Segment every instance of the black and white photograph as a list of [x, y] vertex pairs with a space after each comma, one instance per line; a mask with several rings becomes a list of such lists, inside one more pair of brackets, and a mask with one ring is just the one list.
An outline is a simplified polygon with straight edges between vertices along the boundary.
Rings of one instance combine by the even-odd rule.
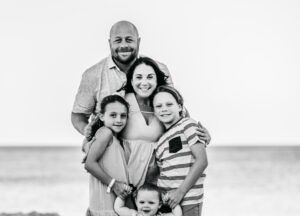
[[300, 84], [300, 2], [295, 0], [185, 1], [176, 0], [152, 1], [91, 0], [85, 1], [73, 0], [49, 1], [27, 0], [0, 1], [0, 96], [1, 100], [0, 149], [0, 216], [300, 216]]

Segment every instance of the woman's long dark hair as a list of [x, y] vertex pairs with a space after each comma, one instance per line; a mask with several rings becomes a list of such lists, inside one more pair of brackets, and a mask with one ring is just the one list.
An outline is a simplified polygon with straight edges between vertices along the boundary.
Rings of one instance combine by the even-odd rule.
[[[111, 103], [118, 102], [122, 104], [126, 107], [127, 111], [127, 115], [129, 111], [129, 105], [127, 101], [122, 97], [118, 95], [110, 95], [105, 97], [104, 97], [100, 105], [100, 114], [104, 114], [106, 110], [106, 106]], [[105, 125], [104, 124], [100, 119], [99, 115], [99, 113], [92, 121], [90, 124], [91, 124], [91, 135], [89, 140], [91, 140], [94, 136], [99, 128]]]
[[117, 91], [125, 90], [125, 93], [134, 93], [133, 85], [132, 87], [131, 81], [133, 77], [133, 74], [137, 66], [144, 64], [148, 66], [152, 67], [155, 72], [157, 79], [157, 87], [161, 86], [162, 85], [166, 85], [168, 76], [165, 75], [164, 72], [161, 71], [157, 63], [152, 59], [148, 57], [139, 57], [129, 69], [126, 76], [127, 76], [127, 81], [125, 85], [120, 89]]

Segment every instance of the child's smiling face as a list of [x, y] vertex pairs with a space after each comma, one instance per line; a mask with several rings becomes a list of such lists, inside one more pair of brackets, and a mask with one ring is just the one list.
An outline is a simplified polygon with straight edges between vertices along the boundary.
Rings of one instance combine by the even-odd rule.
[[118, 133], [125, 127], [127, 120], [127, 111], [128, 113], [126, 106], [122, 104], [119, 102], [114, 102], [106, 105], [104, 113], [100, 115], [100, 118], [103, 122], [106, 127], [110, 128], [113, 132], [117, 134]]
[[136, 202], [138, 212], [142, 213], [145, 216], [152, 216], [156, 215], [158, 210], [160, 207], [161, 206], [158, 192], [156, 191], [140, 190], [137, 195]]
[[165, 125], [166, 129], [176, 122], [181, 118], [180, 113], [181, 110], [182, 112], [182, 106], [178, 104], [175, 98], [170, 93], [166, 92], [159, 92], [154, 96], [153, 103], [154, 110], [156, 117]]

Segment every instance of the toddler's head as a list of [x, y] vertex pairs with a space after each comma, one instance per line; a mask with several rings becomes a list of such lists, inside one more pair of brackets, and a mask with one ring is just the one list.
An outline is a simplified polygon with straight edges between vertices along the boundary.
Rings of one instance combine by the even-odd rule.
[[160, 189], [155, 185], [151, 184], [143, 184], [138, 190], [136, 198], [136, 204], [138, 212], [142, 213], [145, 216], [153, 216], [157, 214], [158, 210], [161, 206], [162, 202], [161, 193]]

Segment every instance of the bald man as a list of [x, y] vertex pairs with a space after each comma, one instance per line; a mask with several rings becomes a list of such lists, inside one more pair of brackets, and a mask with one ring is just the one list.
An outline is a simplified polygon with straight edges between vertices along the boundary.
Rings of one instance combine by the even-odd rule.
[[[71, 118], [72, 123], [76, 130], [83, 135], [88, 136], [90, 133], [88, 125], [90, 116], [99, 113], [100, 109], [100, 103], [104, 97], [114, 93], [123, 86], [126, 81], [126, 73], [135, 60], [137, 59], [139, 51], [140, 39], [137, 28], [131, 22], [125, 21], [119, 21], [112, 26], [110, 32], [109, 44], [111, 53], [109, 56], [103, 59], [98, 63], [88, 69], [83, 73], [81, 82], [74, 103]], [[167, 81], [169, 85], [173, 83], [172, 82], [168, 69], [164, 64], [157, 62], [160, 69], [169, 77]], [[207, 130], [203, 127], [203, 140], [209, 143], [210, 139], [210, 136]]]

